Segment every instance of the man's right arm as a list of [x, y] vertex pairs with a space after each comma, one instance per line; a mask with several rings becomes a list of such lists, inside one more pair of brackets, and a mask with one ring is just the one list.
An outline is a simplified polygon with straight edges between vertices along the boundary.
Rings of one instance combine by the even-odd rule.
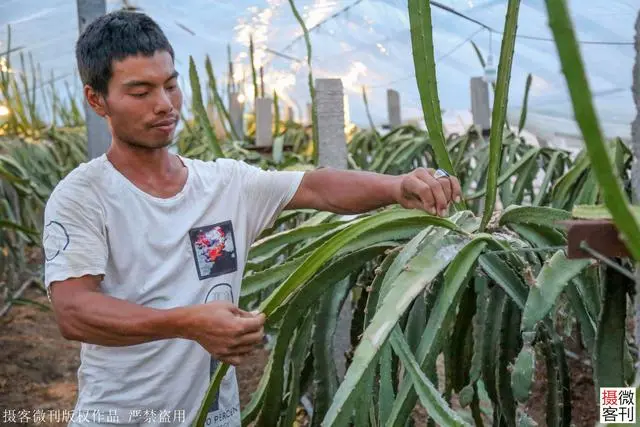
[[233, 364], [241, 363], [243, 357], [250, 353], [263, 339], [264, 315], [248, 313], [227, 302], [217, 302], [170, 309], [158, 309], [146, 307], [103, 294], [99, 289], [100, 276], [85, 275], [79, 278], [73, 278], [51, 284], [51, 299], [58, 325], [62, 335], [67, 339], [106, 346], [126, 346], [164, 339], [179, 338], [194, 340], [222, 361]]
[[171, 310], [159, 310], [145, 307], [103, 294], [99, 289], [100, 277], [87, 275], [79, 278], [73, 278], [51, 284], [50, 295], [60, 332], [66, 339], [107, 346], [125, 346], [163, 339], [181, 337], [181, 324], [186, 314], [179, 309]]

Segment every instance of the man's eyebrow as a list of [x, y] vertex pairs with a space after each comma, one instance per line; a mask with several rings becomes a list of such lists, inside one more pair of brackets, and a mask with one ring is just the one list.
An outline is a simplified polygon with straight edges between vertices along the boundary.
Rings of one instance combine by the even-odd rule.
[[[150, 82], [146, 81], [138, 80], [132, 80], [127, 82], [126, 83], [125, 81], [124, 86], [128, 87], [147, 86], [154, 86], [154, 84]], [[165, 83], [173, 79], [178, 77], [179, 75], [178, 71], [174, 71], [171, 75], [170, 77], [165, 80]]]

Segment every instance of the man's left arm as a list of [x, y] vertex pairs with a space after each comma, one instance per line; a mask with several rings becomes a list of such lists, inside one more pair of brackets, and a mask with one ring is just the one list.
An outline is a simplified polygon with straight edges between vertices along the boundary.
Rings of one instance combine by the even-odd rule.
[[396, 203], [406, 208], [423, 210], [434, 215], [445, 216], [451, 203], [460, 201], [461, 193], [460, 184], [455, 177], [435, 177], [434, 169], [418, 168], [405, 175], [389, 175], [370, 172], [321, 168], [313, 171], [306, 172], [297, 191], [285, 209], [296, 209], [307, 208], [343, 214], [354, 214], [363, 213]]

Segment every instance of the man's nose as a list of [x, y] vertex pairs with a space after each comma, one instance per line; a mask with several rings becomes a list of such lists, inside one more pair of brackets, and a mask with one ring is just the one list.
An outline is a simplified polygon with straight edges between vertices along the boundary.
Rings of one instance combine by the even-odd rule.
[[167, 91], [164, 88], [159, 91], [159, 96], [158, 94], [157, 100], [154, 111], [155, 114], [165, 113], [171, 111], [173, 108], [170, 97]]

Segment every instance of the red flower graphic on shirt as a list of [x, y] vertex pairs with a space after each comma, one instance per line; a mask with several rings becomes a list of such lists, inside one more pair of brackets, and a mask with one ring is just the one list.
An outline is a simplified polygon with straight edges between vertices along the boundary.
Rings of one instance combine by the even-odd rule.
[[214, 263], [222, 254], [225, 247], [226, 239], [226, 235], [221, 227], [217, 226], [206, 232], [207, 233], [201, 232], [196, 239], [195, 243], [201, 253], [207, 262]]

